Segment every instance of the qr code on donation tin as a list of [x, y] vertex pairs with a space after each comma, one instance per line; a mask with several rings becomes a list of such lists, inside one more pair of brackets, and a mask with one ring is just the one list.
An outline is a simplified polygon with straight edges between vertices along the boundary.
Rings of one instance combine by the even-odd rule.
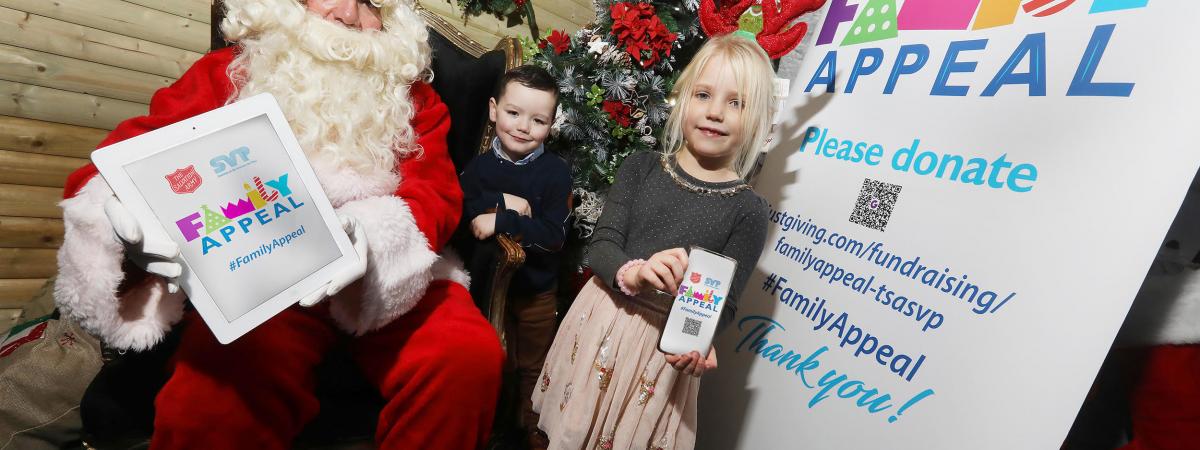
[[855, 206], [848, 221], [873, 229], [884, 231], [901, 190], [902, 186], [869, 179], [865, 178]]

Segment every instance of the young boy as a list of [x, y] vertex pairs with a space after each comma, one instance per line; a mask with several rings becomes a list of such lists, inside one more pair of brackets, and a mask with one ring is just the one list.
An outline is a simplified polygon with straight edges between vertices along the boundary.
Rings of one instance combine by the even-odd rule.
[[520, 422], [527, 432], [537, 431], [536, 415], [531, 410], [530, 396], [553, 337], [555, 323], [557, 254], [564, 242], [571, 182], [569, 167], [563, 159], [544, 150], [543, 143], [549, 135], [557, 107], [557, 81], [543, 68], [526, 65], [509, 70], [500, 79], [497, 96], [489, 100], [489, 115], [497, 133], [490, 150], [476, 156], [459, 175], [464, 194], [463, 219], [476, 239], [482, 241], [503, 233], [519, 242], [527, 254], [525, 263], [513, 276], [508, 294], [509, 315], [506, 319], [509, 348], [519, 380]]

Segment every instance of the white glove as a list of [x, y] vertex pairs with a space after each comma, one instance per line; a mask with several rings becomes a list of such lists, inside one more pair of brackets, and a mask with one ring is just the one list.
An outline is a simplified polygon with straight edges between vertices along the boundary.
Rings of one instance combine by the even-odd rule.
[[136, 219], [123, 205], [116, 197], [111, 197], [105, 202], [104, 211], [111, 224], [115, 234], [125, 244], [127, 257], [144, 271], [157, 275], [165, 279], [169, 293], [175, 293], [180, 291], [176, 278], [180, 276], [182, 271], [182, 265], [174, 260], [179, 254], [179, 247], [172, 240], [155, 237], [145, 237]]
[[350, 216], [338, 215], [344, 230], [348, 233], [358, 258], [355, 264], [342, 272], [334, 275], [331, 281], [300, 300], [301, 305], [307, 307], [317, 304], [327, 297], [335, 294], [364, 275], [367, 267], [368, 251], [368, 246], [366, 234], [361, 224]]

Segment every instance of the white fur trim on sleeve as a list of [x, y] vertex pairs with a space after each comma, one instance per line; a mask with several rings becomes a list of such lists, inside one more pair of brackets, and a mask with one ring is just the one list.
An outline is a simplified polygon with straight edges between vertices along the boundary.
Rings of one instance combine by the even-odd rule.
[[1152, 273], [1146, 279], [1128, 315], [1117, 340], [1119, 345], [1191, 344], [1200, 343], [1200, 272], [1190, 267], [1182, 267], [1172, 274], [1160, 274]]
[[395, 196], [380, 196], [349, 202], [338, 209], [339, 213], [353, 217], [363, 226], [367, 239], [369, 254], [367, 270], [362, 280], [363, 286], [362, 298], [336, 298], [331, 303], [331, 315], [345, 331], [360, 335], [379, 328], [412, 309], [423, 296], [433, 277], [432, 268], [439, 258], [431, 249], [426, 237], [417, 227], [412, 213], [406, 202]]
[[469, 290], [471, 281], [470, 276], [463, 267], [463, 263], [460, 256], [451, 248], [445, 246], [440, 259], [432, 266], [433, 280], [449, 280], [461, 285]]
[[124, 277], [122, 266], [124, 247], [118, 240], [102, 207], [113, 194], [111, 189], [98, 175], [88, 182], [76, 196], [61, 202], [65, 231], [63, 244], [57, 255], [59, 272], [54, 289], [54, 296], [60, 311], [112, 347], [121, 349], [146, 350], [161, 341], [167, 330], [182, 318], [184, 294], [166, 294], [165, 283], [159, 277], [148, 277], [146, 281], [134, 286], [118, 300], [117, 289]]

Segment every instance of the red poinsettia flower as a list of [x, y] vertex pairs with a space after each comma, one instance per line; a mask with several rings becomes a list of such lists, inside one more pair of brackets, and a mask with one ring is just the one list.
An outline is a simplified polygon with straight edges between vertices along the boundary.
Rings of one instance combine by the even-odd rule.
[[518, 7], [524, 7], [528, 0], [514, 0], [515, 5]]
[[[558, 30], [553, 30], [546, 40], [552, 45], [556, 55], [559, 55], [565, 52], [569, 49], [571, 41], [569, 35]], [[544, 45], [539, 47], [544, 49]]]
[[630, 113], [632, 113], [632, 109], [630, 106], [620, 102], [607, 100], [602, 103], [602, 108], [609, 116], [613, 120], [619, 125], [623, 127], [629, 127], [631, 123]]
[[621, 2], [610, 5], [610, 13], [613, 20], [611, 31], [613, 35], [630, 56], [644, 68], [648, 67], [658, 62], [662, 57], [670, 55], [671, 48], [676, 39], [677, 35], [669, 31], [655, 13], [654, 7], [648, 3], [635, 3]]
[[615, 25], [618, 23], [630, 23], [639, 19], [640, 13], [628, 3], [620, 2], [622, 3], [615, 3], [610, 6], [610, 13]]

